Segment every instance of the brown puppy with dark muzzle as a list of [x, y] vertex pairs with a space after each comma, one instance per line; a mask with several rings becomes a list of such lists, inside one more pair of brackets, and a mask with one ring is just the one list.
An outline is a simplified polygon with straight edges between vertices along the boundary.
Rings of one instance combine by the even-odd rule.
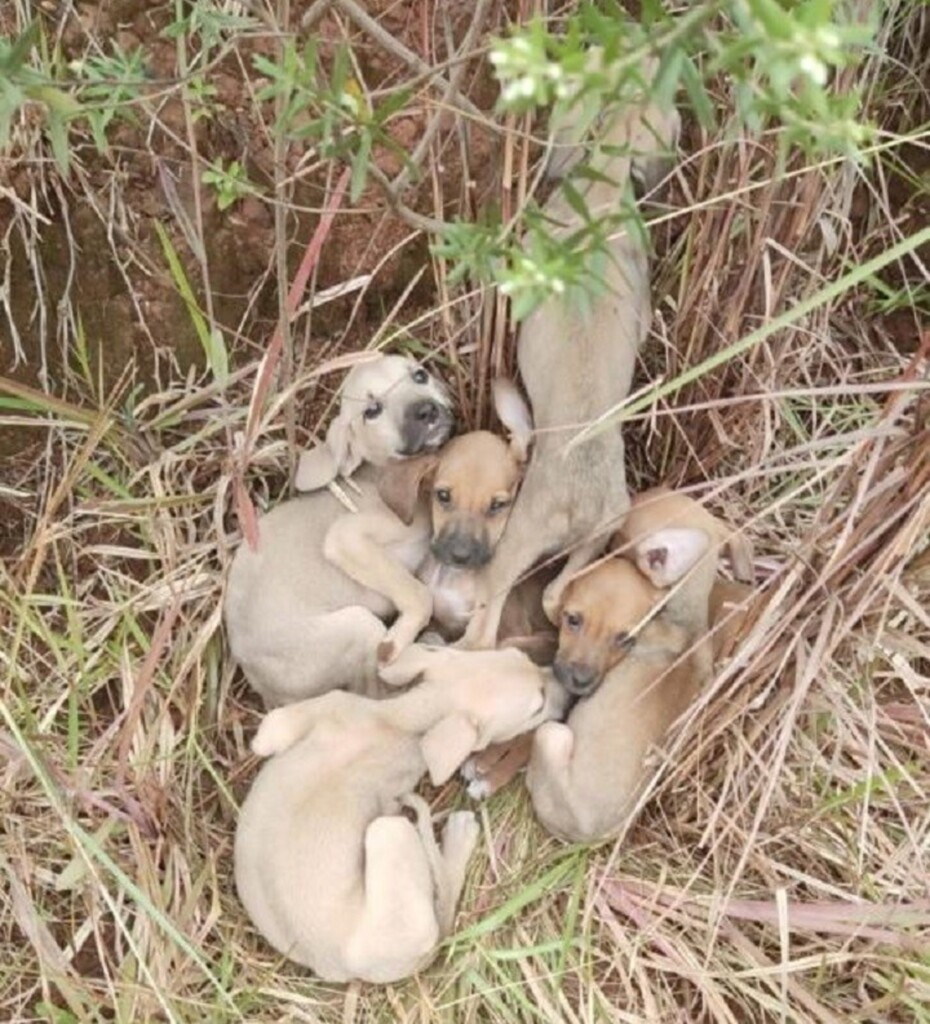
[[[636, 644], [638, 630], [644, 625], [661, 599], [661, 591], [644, 578], [628, 560], [615, 558], [598, 565], [595, 570], [575, 578], [564, 591], [557, 655], [552, 667], [556, 677], [570, 695], [577, 697], [587, 697]], [[618, 593], [626, 595], [622, 603], [615, 600]]]
[[[450, 440], [440, 452], [398, 464], [380, 485], [380, 496], [403, 522], [410, 523], [418, 508], [428, 506], [433, 528], [429, 554], [416, 575], [431, 591], [434, 621], [449, 640], [462, 635], [474, 611], [479, 570], [490, 562], [503, 533], [522, 478], [533, 428], [528, 407], [511, 383], [500, 379], [494, 383], [494, 406], [509, 433], [509, 441], [487, 431], [474, 431]], [[521, 600], [525, 594], [517, 593], [505, 615], [505, 632]]]
[[752, 559], [746, 542], [690, 498], [661, 489], [638, 496], [623, 530], [624, 558], [599, 565], [571, 582], [563, 598], [563, 638], [557, 659], [569, 667], [562, 673], [571, 691], [586, 697], [574, 706], [565, 723], [549, 723], [535, 734], [526, 780], [536, 814], [549, 832], [572, 841], [589, 841], [613, 836], [622, 828], [649, 778], [648, 754], [662, 743], [669, 728], [693, 702], [712, 676], [714, 655], [709, 617], [721, 545], [729, 544], [735, 562], [744, 561], [748, 573]]
[[[658, 697], [644, 696], [641, 708], [644, 717], [655, 704], [657, 720], [670, 724], [712, 673], [714, 661], [731, 652], [742, 624], [751, 588], [716, 577], [719, 548], [728, 545], [736, 574], [751, 579], [752, 557], [748, 543], [688, 497], [660, 488], [640, 494], [613, 546], [628, 556], [602, 560], [575, 576], [563, 592], [558, 647], [552, 671], [571, 696], [593, 700], [600, 710], [590, 713], [579, 703], [574, 721], [583, 731], [602, 714], [612, 717], [596, 692], [605, 678], [622, 678], [627, 659], [636, 663], [625, 686], [631, 690], [639, 677], [654, 680], [688, 651], [674, 682], [657, 683]], [[524, 737], [505, 750], [492, 749], [467, 763], [463, 770], [472, 796], [479, 799], [492, 795], [517, 773], [530, 757], [531, 737]], [[599, 750], [598, 743], [589, 738], [584, 750]]]

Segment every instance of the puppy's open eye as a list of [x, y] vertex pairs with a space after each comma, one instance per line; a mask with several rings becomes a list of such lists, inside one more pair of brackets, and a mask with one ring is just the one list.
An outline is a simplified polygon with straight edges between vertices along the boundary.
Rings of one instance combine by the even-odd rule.
[[442, 487], [435, 490], [434, 495], [437, 502], [441, 507], [448, 507], [451, 503], [452, 500], [451, 489]]
[[365, 420], [373, 420], [380, 416], [383, 411], [383, 406], [381, 402], [373, 400], [364, 408], [363, 416]]
[[490, 516], [493, 516], [500, 513], [504, 509], [508, 508], [510, 504], [510, 500], [505, 498], [496, 497], [491, 500], [486, 513]]
[[615, 648], [623, 650], [629, 650], [635, 645], [635, 637], [624, 631], [617, 633], [613, 641]]
[[419, 385], [424, 385], [428, 383], [429, 379], [428, 373], [423, 368], [418, 368], [413, 371], [411, 375], [413, 382]]
[[581, 614], [576, 612], [565, 612], [563, 616], [563, 621], [566, 628], [572, 632], [577, 632], [581, 627], [583, 622], [583, 618]]

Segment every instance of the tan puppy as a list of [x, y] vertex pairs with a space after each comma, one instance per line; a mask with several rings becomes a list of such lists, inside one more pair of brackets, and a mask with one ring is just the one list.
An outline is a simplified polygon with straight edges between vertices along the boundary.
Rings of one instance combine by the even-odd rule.
[[713, 650], [709, 632], [709, 610], [720, 545], [727, 542], [748, 560], [748, 549], [695, 501], [664, 490], [640, 495], [623, 530], [628, 556], [601, 564], [571, 582], [564, 595], [559, 651], [553, 670], [571, 692], [589, 697], [576, 703], [565, 724], [549, 723], [535, 734], [526, 781], [539, 819], [550, 832], [567, 839], [586, 842], [618, 832], [647, 778], [645, 759], [650, 750], [661, 742], [671, 724], [688, 708], [713, 672]]
[[[435, 523], [436, 557], [476, 561], [488, 557], [502, 530], [520, 480], [531, 426], [525, 405], [502, 410], [516, 438], [511, 446], [488, 432], [477, 432], [454, 439], [440, 455], [408, 459], [381, 470], [365, 464], [354, 473], [352, 498], [359, 511], [350, 514], [330, 492], [319, 491], [279, 505], [260, 520], [258, 551], [243, 544], [235, 554], [228, 581], [224, 611], [231, 650], [249, 681], [269, 708], [340, 688], [376, 694], [378, 653], [385, 659], [409, 644], [429, 622], [434, 606], [429, 584], [417, 578], [418, 569], [430, 577], [431, 512]], [[298, 470], [298, 480], [307, 483], [310, 469], [322, 469], [316, 483], [329, 472], [329, 455], [313, 451]], [[354, 452], [369, 428], [351, 422], [339, 432], [347, 432]], [[406, 387], [396, 383], [376, 401], [383, 406], [382, 416]], [[443, 487], [423, 495], [420, 485], [433, 472]], [[451, 600], [438, 588], [440, 609]], [[389, 630], [384, 621], [396, 611], [397, 619]], [[455, 513], [458, 506], [467, 510], [467, 519]], [[473, 597], [466, 595], [463, 606], [469, 610]]]
[[[435, 785], [447, 780], [470, 751], [515, 735], [561, 712], [560, 687], [518, 651], [462, 652], [413, 645], [384, 670], [387, 681], [397, 686], [422, 676], [421, 684], [393, 699], [377, 701], [339, 691], [270, 712], [252, 743], [256, 754], [275, 756], [261, 770], [243, 805], [235, 839], [235, 876], [238, 893], [255, 926], [277, 950], [330, 981], [362, 980], [383, 983], [399, 980], [426, 966], [449, 931], [479, 828], [470, 811], [451, 814], [439, 849], [432, 835], [428, 807], [411, 793], [427, 769]], [[417, 810], [417, 825], [400, 814], [403, 805]]]
[[[469, 796], [479, 800], [488, 798], [509, 783], [528, 762], [532, 751], [533, 733], [528, 733], [507, 744], [494, 745], [468, 759], [462, 767], [462, 775], [468, 784], [467, 789]], [[743, 584], [719, 578], [715, 581], [711, 595], [709, 616], [714, 663], [716, 667], [731, 655], [743, 630], [753, 589]], [[625, 645], [607, 642], [601, 656], [610, 663], [607, 672], [618, 659], [617, 648]], [[558, 655], [558, 638], [550, 662]]]
[[[593, 423], [623, 402], [629, 391], [636, 354], [650, 324], [651, 311], [647, 253], [638, 234], [618, 232], [610, 241], [602, 272], [606, 287], [586, 314], [570, 296], [549, 299], [523, 322], [518, 341], [518, 364], [536, 424], [536, 444], [505, 535], [482, 581], [482, 605], [471, 620], [461, 646], [494, 647], [505, 600], [511, 588], [539, 559], [571, 549], [567, 564], [548, 588], [544, 605], [554, 622], [563, 588], [571, 576], [598, 554], [628, 508], [623, 442], [619, 428], [603, 430], [567, 451], [567, 444], [582, 426]], [[678, 114], [665, 114], [652, 106], [634, 105], [610, 121], [590, 165], [604, 177], [575, 182], [592, 212], [617, 210], [635, 166], [647, 173], [655, 168], [677, 134]], [[569, 231], [579, 227], [578, 215], [559, 191], [547, 202], [546, 215]], [[579, 149], [560, 152], [550, 171], [558, 176], [577, 160]], [[571, 111], [563, 125], [570, 136], [579, 111]]]

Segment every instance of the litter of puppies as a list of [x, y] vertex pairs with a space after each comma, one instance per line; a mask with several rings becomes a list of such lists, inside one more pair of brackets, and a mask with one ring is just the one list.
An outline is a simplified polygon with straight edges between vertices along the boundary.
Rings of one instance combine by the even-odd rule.
[[[274, 508], [259, 523], [258, 549], [241, 546], [231, 569], [223, 608], [231, 652], [269, 710], [252, 744], [267, 759], [243, 804], [235, 842], [235, 885], [252, 921], [275, 949], [330, 981], [391, 982], [421, 970], [453, 927], [455, 910], [479, 829], [469, 811], [449, 814], [441, 843], [436, 843], [428, 805], [415, 791], [424, 775], [439, 786], [461, 769], [472, 797], [486, 798], [527, 765], [526, 783], [538, 821], [554, 836], [573, 841], [606, 840], [626, 828], [670, 727], [691, 708], [714, 674], [715, 661], [732, 651], [752, 590], [752, 555], [742, 537], [689, 497], [660, 488], [629, 499], [620, 429], [604, 430], [566, 452], [569, 428], [592, 422], [625, 399], [651, 314], [647, 254], [640, 239], [623, 233], [613, 241], [606, 288], [586, 317], [553, 298], [524, 321], [517, 358], [530, 409], [510, 382], [497, 382], [494, 401], [509, 440], [480, 431], [451, 439], [451, 406], [440, 383], [413, 360], [391, 355], [354, 368], [342, 387], [339, 410], [324, 443], [301, 457], [295, 485], [307, 494]], [[614, 205], [636, 169], [651, 179], [676, 140], [677, 114], [634, 104], [605, 127], [599, 168], [586, 199], [596, 207]], [[357, 511], [347, 512], [326, 488], [338, 475], [351, 476]], [[546, 212], [570, 227], [574, 214], [557, 190]], [[726, 546], [739, 585], [718, 576], [720, 550]], [[562, 557], [546, 576], [533, 571]], [[556, 177], [573, 158], [562, 153]]]

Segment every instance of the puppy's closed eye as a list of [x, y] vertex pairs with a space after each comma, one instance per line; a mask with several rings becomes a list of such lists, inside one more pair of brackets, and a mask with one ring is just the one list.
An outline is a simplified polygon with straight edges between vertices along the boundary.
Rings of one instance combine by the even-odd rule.
[[625, 631], [621, 631], [614, 636], [613, 643], [616, 648], [622, 650], [630, 650], [635, 644], [636, 638]]
[[492, 516], [499, 514], [503, 510], [510, 506], [511, 502], [509, 498], [501, 497], [494, 497], [489, 504], [487, 510], [487, 515]]
[[566, 611], [563, 615], [563, 621], [566, 629], [572, 632], [577, 632], [581, 627], [583, 623], [583, 616], [577, 612]]
[[363, 412], [364, 419], [369, 420], [373, 420], [380, 416], [383, 411], [383, 405], [380, 401], [372, 400], [366, 406]]

